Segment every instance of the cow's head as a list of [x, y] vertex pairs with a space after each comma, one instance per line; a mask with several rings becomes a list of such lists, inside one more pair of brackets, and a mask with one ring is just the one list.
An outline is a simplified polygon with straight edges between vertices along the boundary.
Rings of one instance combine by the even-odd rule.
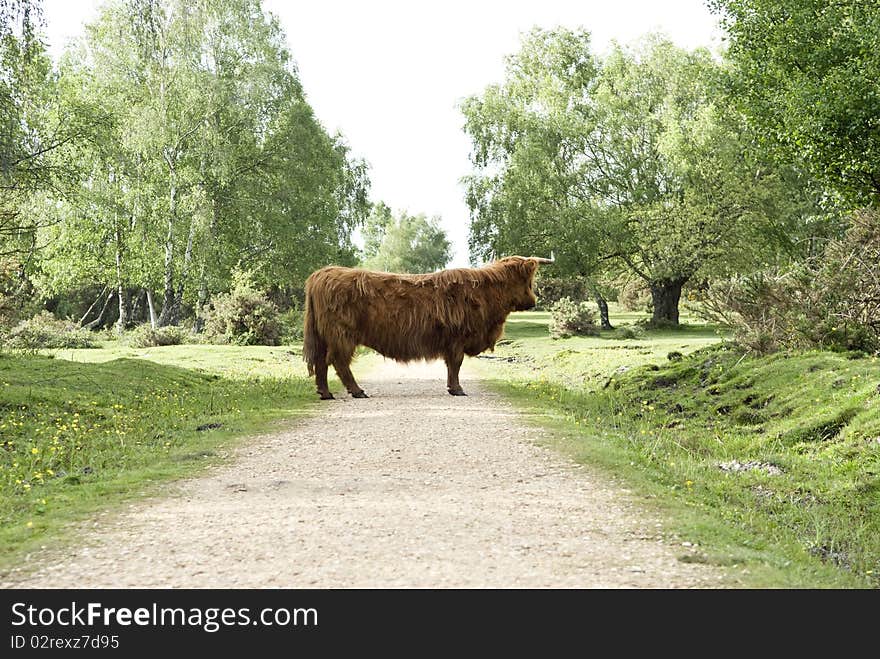
[[537, 301], [533, 288], [535, 275], [539, 264], [554, 263], [553, 259], [534, 257], [509, 256], [498, 261], [505, 266], [511, 274], [508, 289], [513, 311], [522, 311], [531, 309], [536, 305]]

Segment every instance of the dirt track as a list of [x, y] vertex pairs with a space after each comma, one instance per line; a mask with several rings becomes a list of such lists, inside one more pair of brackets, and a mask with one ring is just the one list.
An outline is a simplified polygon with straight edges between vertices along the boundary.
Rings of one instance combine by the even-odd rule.
[[677, 560], [690, 549], [660, 538], [658, 520], [644, 514], [623, 489], [535, 443], [540, 431], [525, 425], [514, 409], [463, 373], [468, 398], [447, 396], [443, 364], [416, 364], [405, 368], [388, 361], [362, 382], [371, 399], [326, 401], [323, 413], [284, 431], [249, 442], [232, 462], [202, 477], [182, 482], [171, 497], [140, 503], [96, 526], [84, 526], [84, 545], [66, 553], [34, 557], [39, 567], [34, 571], [0, 576], [3, 587], [337, 587], [634, 587], [640, 588], [718, 587], [722, 574], [715, 568]]

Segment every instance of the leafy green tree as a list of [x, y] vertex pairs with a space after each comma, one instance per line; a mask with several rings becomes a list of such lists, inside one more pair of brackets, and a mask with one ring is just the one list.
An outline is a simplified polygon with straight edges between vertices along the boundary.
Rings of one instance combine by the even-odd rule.
[[466, 100], [462, 107], [474, 146], [472, 157], [477, 172], [466, 179], [472, 216], [471, 249], [478, 255], [525, 250], [557, 253], [559, 272], [590, 277], [594, 282], [625, 269], [646, 281], [652, 293], [654, 322], [678, 324], [681, 289], [687, 282], [708, 272], [759, 258], [753, 243], [769, 242], [771, 223], [796, 220], [796, 191], [779, 171], [767, 167], [744, 128], [715, 105], [718, 65], [706, 50], [688, 52], [654, 36], [634, 50], [615, 45], [602, 61], [592, 56], [587, 32], [534, 30], [525, 40], [519, 53], [508, 59], [505, 83]]
[[805, 162], [811, 173], [840, 193], [850, 206], [877, 205], [880, 200], [880, 95], [877, 88], [880, 75], [880, 4], [875, 0], [710, 0], [709, 4], [722, 15], [722, 23], [730, 36], [728, 56], [735, 64], [730, 76], [731, 96], [757, 133], [781, 150], [783, 158]]
[[444, 230], [439, 225], [439, 218], [428, 219], [422, 214], [412, 216], [403, 211], [395, 217], [388, 206], [381, 202], [375, 206], [364, 227], [364, 253], [363, 266], [367, 268], [398, 273], [428, 273], [444, 268], [451, 257], [451, 245]]
[[46, 244], [40, 234], [59, 222], [56, 214], [46, 211], [53, 201], [72, 200], [78, 192], [86, 167], [76, 156], [78, 148], [88, 141], [103, 124], [105, 117], [77, 104], [60, 92], [60, 85], [40, 36], [42, 25], [42, 3], [38, 0], [0, 0], [0, 274], [0, 316], [5, 324], [32, 313], [38, 306], [38, 275], [41, 249]]
[[45, 176], [39, 171], [42, 129], [36, 101], [42, 96], [48, 73], [47, 58], [37, 36], [40, 17], [40, 4], [23, 0], [0, 0], [0, 207], [0, 253], [7, 255], [32, 248], [33, 224], [22, 207], [26, 194], [46, 184]]
[[372, 208], [361, 230], [361, 233], [364, 244], [362, 252], [364, 258], [369, 259], [376, 255], [381, 247], [388, 228], [394, 224], [395, 222], [391, 208], [383, 202], [379, 200]]
[[328, 136], [307, 103], [277, 20], [263, 13], [258, 0], [205, 0], [196, 4], [179, 0], [117, 0], [107, 3], [81, 43], [67, 53], [60, 67], [60, 84], [64, 97], [107, 117], [104, 126], [77, 152], [86, 172], [78, 199], [47, 205], [58, 222], [43, 235], [50, 246], [41, 264], [47, 287], [58, 295], [89, 282], [118, 290], [120, 327], [126, 323], [131, 291], [144, 290], [153, 316], [152, 291], [161, 290], [163, 300], [155, 321], [160, 325], [177, 324], [184, 308], [202, 309], [212, 294], [229, 289], [234, 269], [248, 269], [263, 288], [300, 286], [310, 271], [328, 262], [354, 261], [351, 232], [367, 213], [369, 184], [366, 163], [352, 159], [342, 136]]
[[57, 82], [52, 71], [51, 62], [39, 37], [42, 20], [42, 3], [38, 0], [0, 0], [0, 255], [18, 254], [24, 262], [32, 260], [37, 246], [37, 229], [52, 220], [37, 213], [33, 203], [35, 197], [46, 194], [67, 195], [77, 186], [78, 164], [71, 159], [70, 167], [58, 167], [58, 160], [70, 157], [70, 146], [88, 134], [92, 117], [83, 117], [77, 106], [63, 102], [57, 95]]

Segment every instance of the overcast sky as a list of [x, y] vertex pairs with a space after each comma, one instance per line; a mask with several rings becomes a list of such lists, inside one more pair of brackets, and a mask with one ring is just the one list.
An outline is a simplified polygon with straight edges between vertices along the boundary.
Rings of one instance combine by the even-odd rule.
[[[354, 153], [371, 163], [372, 200], [383, 200], [393, 208], [440, 217], [456, 249], [451, 267], [468, 264], [467, 233], [468, 213], [459, 179], [469, 173], [469, 143], [464, 134], [458, 104], [464, 98], [502, 80], [505, 55], [518, 51], [520, 35], [534, 27], [584, 27], [592, 33], [595, 51], [602, 53], [613, 39], [626, 44], [651, 31], [664, 33], [681, 46], [719, 48], [722, 36], [703, 0], [446, 0], [436, 3], [384, 0], [263, 0], [263, 7], [280, 17], [307, 96], [319, 119], [331, 133], [339, 130], [345, 135]], [[43, 0], [50, 51], [57, 56], [67, 40], [81, 34], [81, 25], [96, 15], [97, 0]]]

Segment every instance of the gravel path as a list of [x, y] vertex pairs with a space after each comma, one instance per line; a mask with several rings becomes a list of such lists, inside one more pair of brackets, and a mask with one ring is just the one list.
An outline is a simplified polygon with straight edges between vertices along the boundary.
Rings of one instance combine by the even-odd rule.
[[510, 587], [643, 588], [718, 587], [722, 574], [718, 569], [677, 559], [695, 550], [660, 538], [658, 519], [644, 513], [622, 488], [534, 442], [542, 432], [524, 424], [514, 409], [471, 377], [462, 382], [469, 397], [451, 397], [445, 393], [445, 368], [441, 363], [401, 366], [388, 361], [362, 382], [371, 399], [326, 401], [324, 412], [277, 434], [256, 438], [238, 452], [236, 459], [202, 477], [181, 482], [174, 496], [142, 502], [84, 528], [85, 545], [64, 552], [33, 557], [38, 569], [0, 576], [3, 587], [195, 587], [330, 587]]

